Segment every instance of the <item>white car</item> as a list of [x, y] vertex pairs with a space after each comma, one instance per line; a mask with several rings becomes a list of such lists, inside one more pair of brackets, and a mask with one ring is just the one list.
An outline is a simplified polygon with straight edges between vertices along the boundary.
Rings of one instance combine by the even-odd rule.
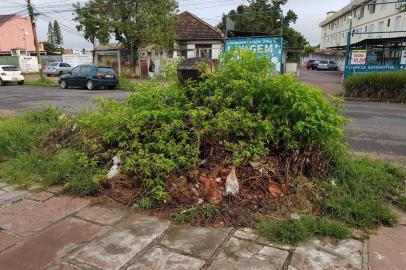
[[0, 65], [0, 86], [4, 85], [6, 83], [12, 82], [16, 82], [20, 85], [23, 85], [24, 83], [24, 77], [18, 67], [10, 65]]

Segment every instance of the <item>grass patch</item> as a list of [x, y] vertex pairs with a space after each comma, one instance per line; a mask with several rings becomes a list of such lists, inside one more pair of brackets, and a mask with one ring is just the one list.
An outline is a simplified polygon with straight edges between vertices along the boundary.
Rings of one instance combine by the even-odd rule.
[[25, 80], [25, 84], [28, 85], [32, 86], [49, 87], [58, 87], [59, 85], [57, 81], [53, 80], [49, 80], [45, 79], [43, 80], [39, 79], [41, 80]]
[[347, 78], [344, 82], [345, 94], [346, 97], [364, 98], [387, 99], [391, 99], [399, 101], [406, 101], [406, 71], [401, 71], [399, 72], [393, 72], [371, 73], [361, 74]]
[[5, 118], [0, 120], [0, 160], [12, 157], [15, 157], [20, 154], [30, 152], [35, 146], [35, 144], [39, 138], [47, 132], [59, 126], [58, 119], [60, 113], [56, 108], [48, 107], [40, 111], [34, 111], [25, 113], [19, 116]]
[[344, 222], [351, 226], [361, 228], [372, 228], [380, 224], [390, 225], [396, 222], [396, 216], [390, 209], [388, 202], [396, 200], [405, 190], [404, 179], [405, 181], [405, 173], [399, 168], [393, 165], [381, 163], [364, 158], [360, 159], [356, 159], [350, 158], [339, 162], [333, 169], [327, 182], [322, 188], [321, 194], [324, 194], [325, 198], [322, 202], [324, 213], [329, 216]]
[[133, 205], [133, 208], [140, 210], [146, 210], [152, 208], [153, 204], [153, 202], [150, 198], [146, 197], [144, 197], [139, 200]]
[[309, 216], [304, 216], [297, 220], [293, 220], [289, 219], [285, 220], [275, 220], [268, 218], [261, 218], [261, 219], [256, 228], [258, 232], [269, 239], [269, 240], [284, 244], [293, 244], [316, 236], [325, 237], [333, 237], [339, 239], [344, 239], [349, 237], [350, 231], [344, 224], [325, 218]]
[[176, 222], [181, 223], [186, 223], [190, 222], [196, 217], [198, 213], [198, 209], [195, 207], [188, 209], [175, 214], [174, 217], [176, 221]]
[[35, 183], [39, 183], [47, 187], [58, 184], [63, 184], [65, 191], [81, 195], [88, 195], [97, 193], [99, 186], [99, 179], [105, 174], [102, 174], [103, 171], [92, 166], [83, 161], [77, 162], [82, 159], [82, 153], [69, 149], [64, 149], [54, 153], [50, 153], [38, 150], [22, 154], [14, 158], [9, 159], [7, 163], [0, 168], [0, 177], [8, 182], [25, 188], [30, 186]]

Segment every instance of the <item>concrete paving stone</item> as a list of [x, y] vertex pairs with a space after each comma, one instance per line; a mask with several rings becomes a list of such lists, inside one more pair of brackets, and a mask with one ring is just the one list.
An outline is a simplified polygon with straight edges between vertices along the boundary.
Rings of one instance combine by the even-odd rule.
[[0, 212], [5, 214], [0, 215], [0, 227], [14, 233], [25, 237], [43, 229], [61, 219], [73, 213], [78, 211], [89, 204], [89, 200], [77, 198], [63, 197], [54, 197], [42, 203], [39, 203], [33, 206], [32, 201], [28, 203], [24, 201], [14, 207], [11, 211], [7, 211], [7, 208], [1, 209]]
[[65, 256], [80, 245], [89, 241], [105, 232], [103, 227], [73, 218], [68, 218], [56, 224], [55, 224], [19, 246], [6, 253], [0, 254], [0, 265], [2, 269], [13, 270], [36, 270], [41, 269], [46, 266]]
[[6, 185], [8, 186], [2, 187], [2, 190], [9, 192], [15, 191], [19, 190], [15, 187], [17, 186], [10, 185]]
[[154, 248], [141, 257], [142, 258], [137, 259], [135, 263], [126, 270], [199, 270], [205, 263], [205, 261], [191, 257], [172, 252], [166, 249], [160, 248]]
[[397, 220], [400, 225], [402, 225], [406, 226], [406, 211], [400, 208], [396, 207], [393, 208], [393, 209], [396, 214], [397, 214], [398, 220]]
[[48, 189], [48, 193], [49, 192], [53, 193], [58, 194], [62, 191], [64, 187], [60, 185], [55, 185], [57, 186], [53, 186]]
[[161, 244], [173, 249], [201, 258], [208, 259], [215, 251], [218, 247], [224, 240], [227, 236], [229, 232], [217, 229], [211, 228], [195, 227], [188, 225], [171, 225], [170, 227], [163, 237], [162, 236]]
[[0, 194], [0, 201], [2, 201], [2, 203], [14, 203], [24, 198], [24, 196], [28, 193], [25, 191], [19, 191], [15, 190], [17, 191], [7, 191], [6, 193]]
[[39, 204], [36, 210], [45, 216], [49, 216], [57, 220], [61, 219], [64, 217], [74, 213], [89, 205], [91, 200], [80, 198], [75, 198], [64, 196], [54, 197], [46, 201], [41, 204]]
[[242, 240], [232, 237], [227, 243], [223, 249], [213, 261], [208, 269], [209, 270], [216, 270], [220, 269], [225, 270], [282, 270], [284, 264], [290, 252], [270, 247], [257, 244], [247, 240]]
[[294, 249], [294, 247], [289, 245], [285, 245], [274, 243], [270, 241], [264, 237], [257, 234], [253, 229], [249, 228], [244, 228], [237, 230], [233, 235], [237, 238], [254, 241], [260, 244], [274, 247], [285, 250], [290, 250]]
[[43, 191], [44, 192], [39, 192], [31, 193], [27, 194], [26, 198], [37, 201], [41, 201], [42, 202], [49, 199], [54, 196], [56, 196], [52, 193], [51, 193]]
[[[27, 200], [23, 200], [11, 205], [9, 205], [1, 209], [0, 208], [0, 213], [4, 215], [20, 215], [21, 213], [21, 211], [34, 208], [39, 202], [29, 200], [25, 199]], [[1, 220], [1, 215], [0, 218]]]
[[339, 241], [325, 238], [327, 239], [315, 239], [301, 243], [297, 247], [292, 257], [291, 263], [288, 269], [291, 270], [362, 270], [362, 258], [363, 242], [354, 239]]
[[7, 186], [10, 185], [4, 182], [1, 182], [0, 180], [0, 188], [2, 188]]
[[159, 236], [169, 227], [170, 222], [166, 220], [162, 220], [155, 217], [151, 217], [132, 214], [114, 226], [110, 231], [110, 233], [94, 241], [90, 244], [86, 246], [76, 254], [71, 258], [105, 270], [118, 270], [133, 258], [138, 253]]
[[18, 238], [10, 234], [6, 233], [2, 231], [0, 231], [0, 252], [13, 245], [19, 242], [21, 239]]
[[82, 270], [84, 269], [77, 266], [70, 264], [64, 263], [62, 264], [58, 264], [48, 269], [49, 270]]
[[383, 269], [388, 270], [402, 270], [406, 269], [406, 226], [399, 225], [392, 228], [384, 227], [379, 229], [376, 235], [371, 235], [369, 241], [369, 260], [370, 270], [379, 270]]
[[105, 225], [113, 225], [122, 219], [127, 213], [127, 212], [121, 209], [116, 208], [96, 207], [86, 207], [88, 208], [84, 208], [77, 213], [76, 216], [98, 223]]

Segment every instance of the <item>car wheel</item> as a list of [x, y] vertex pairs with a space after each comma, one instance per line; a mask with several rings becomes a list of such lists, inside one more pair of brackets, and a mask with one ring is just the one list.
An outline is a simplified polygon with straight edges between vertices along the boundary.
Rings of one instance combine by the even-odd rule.
[[67, 84], [66, 80], [61, 80], [60, 83], [60, 87], [63, 89], [67, 89], [68, 88], [68, 84]]
[[3, 82], [0, 78], [0, 86], [3, 86]]
[[20, 81], [19, 80], [18, 85], [24, 85], [24, 80]]
[[94, 90], [95, 89], [94, 82], [92, 80], [88, 80], [86, 86], [87, 84], [87, 89], [90, 90]]
[[116, 86], [108, 86], [108, 89], [113, 90], [117, 89], [116, 88]]

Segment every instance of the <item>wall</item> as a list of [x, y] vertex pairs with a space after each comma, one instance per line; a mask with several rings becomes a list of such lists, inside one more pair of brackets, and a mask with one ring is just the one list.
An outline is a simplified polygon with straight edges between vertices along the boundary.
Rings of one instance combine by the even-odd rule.
[[19, 64], [19, 60], [17, 56], [0, 56], [0, 65], [10, 65], [17, 66], [18, 68]]
[[312, 53], [308, 55], [301, 57], [301, 66], [306, 66], [307, 62], [310, 60], [324, 60], [333, 61], [337, 64], [338, 68], [340, 71], [344, 71], [345, 63], [345, 57], [343, 56], [333, 55], [318, 53]]
[[[402, 12], [398, 9], [395, 8], [395, 4], [377, 5], [375, 7], [375, 12], [371, 14], [366, 5], [364, 9], [362, 18], [358, 18], [362, 12], [361, 11], [362, 7], [358, 7], [353, 15], [353, 24], [352, 29], [359, 33], [372, 32], [381, 32], [406, 30], [406, 12]], [[347, 35], [350, 25], [349, 12], [331, 22], [328, 24], [321, 27], [321, 38], [320, 45], [322, 49], [332, 47], [342, 47], [347, 45]], [[401, 33], [369, 34], [355, 34], [351, 39], [351, 43], [357, 43], [363, 40], [368, 39], [393, 38], [398, 37], [404, 37], [406, 33]], [[387, 0], [387, 2], [392, 2], [395, 0]], [[382, 27], [380, 30], [379, 26], [381, 22]], [[378, 0], [378, 4], [382, 2], [382, 0]], [[395, 24], [398, 19], [399, 25]]]
[[[7, 52], [15, 48], [23, 48], [29, 51], [35, 51], [34, 40], [33, 33], [30, 21], [28, 18], [24, 18], [17, 16], [12, 19], [1, 24], [0, 25], [0, 52]], [[24, 32], [28, 32], [28, 35], [24, 41]], [[21, 30], [21, 27], [24, 27], [24, 30]]]
[[39, 71], [39, 67], [37, 57], [31, 56], [20, 56], [19, 59], [19, 66], [23, 74], [24, 73], [38, 73]]

